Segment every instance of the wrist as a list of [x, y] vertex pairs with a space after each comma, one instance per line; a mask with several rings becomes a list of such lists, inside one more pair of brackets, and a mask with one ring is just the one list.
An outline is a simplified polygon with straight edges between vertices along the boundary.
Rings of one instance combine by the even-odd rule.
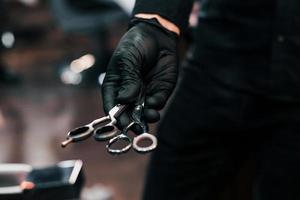
[[156, 14], [147, 14], [139, 13], [141, 14], [136, 14], [135, 16], [136, 18], [147, 19], [151, 19], [155, 18], [161, 25], [162, 26], [166, 29], [172, 32], [173, 32], [179, 36], [180, 34], [180, 30], [178, 26], [177, 26], [173, 23], [167, 20]]

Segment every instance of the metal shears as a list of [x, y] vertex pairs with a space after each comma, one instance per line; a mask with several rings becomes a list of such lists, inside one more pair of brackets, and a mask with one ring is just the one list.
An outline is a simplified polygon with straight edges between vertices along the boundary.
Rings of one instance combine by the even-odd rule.
[[[157, 146], [157, 139], [155, 136], [148, 133], [148, 126], [144, 119], [143, 112], [145, 95], [142, 90], [141, 91], [137, 103], [135, 103], [134, 107], [130, 115], [131, 119], [131, 123], [130, 123], [118, 134], [114, 137], [109, 140], [106, 146], [107, 151], [112, 154], [120, 154], [128, 152], [132, 148], [139, 153], [147, 153], [153, 151]], [[100, 141], [104, 141], [98, 137], [114, 129], [116, 125], [107, 124], [107, 125], [100, 127], [95, 130], [94, 136], [95, 140]], [[128, 136], [128, 132], [137, 126], [143, 132], [136, 136], [132, 140], [132, 138]], [[128, 144], [121, 148], [113, 148], [113, 145], [122, 141]], [[140, 145], [143, 141], [147, 141], [151, 144], [144, 146]], [[127, 107], [130, 108], [130, 106]]]
[[[148, 125], [144, 122], [142, 118], [143, 112], [143, 106], [144, 105], [140, 104], [135, 106], [131, 114], [132, 122], [123, 129], [120, 134], [110, 139], [106, 147], [108, 152], [112, 154], [120, 154], [128, 152], [131, 148], [132, 148], [139, 153], [147, 153], [153, 151], [157, 146], [157, 139], [155, 136], [148, 133]], [[138, 126], [142, 133], [134, 137], [133, 139], [130, 137], [128, 135], [129, 130], [135, 126]], [[115, 148], [111, 147], [116, 143], [121, 141], [124, 141], [128, 144], [124, 146], [126, 147], [120, 148]], [[150, 142], [150, 145], [144, 146], [139, 145], [142, 141], [146, 141]]]
[[[63, 147], [65, 147], [71, 143], [75, 142], [79, 142], [87, 139], [93, 135], [96, 128], [100, 126], [103, 127], [108, 127], [104, 133], [100, 135], [97, 135], [98, 140], [108, 140], [118, 134], [118, 130], [116, 126], [114, 125], [118, 122], [116, 118], [125, 110], [126, 106], [119, 104], [115, 106], [110, 110], [108, 115], [101, 118], [95, 120], [88, 124], [74, 129], [68, 132], [66, 140], [60, 144]], [[104, 126], [102, 125], [106, 123]]]
[[[132, 121], [122, 130], [120, 132], [116, 125], [117, 121], [117, 117], [132, 106], [128, 105], [121, 105], [119, 104], [112, 108], [107, 116], [97, 119], [92, 122], [88, 124], [74, 129], [67, 133], [67, 137], [65, 141], [61, 143], [61, 146], [64, 147], [73, 142], [79, 142], [87, 139], [93, 135], [94, 139], [97, 141], [105, 141], [109, 140], [106, 146], [108, 152], [112, 154], [120, 154], [125, 153], [132, 148], [139, 153], [145, 153], [149, 152], [153, 150], [157, 147], [157, 139], [155, 136], [148, 133], [148, 127], [147, 123], [143, 120], [144, 99], [144, 95], [140, 94], [138, 101], [135, 105], [130, 115]], [[128, 132], [134, 127], [138, 126], [142, 133], [132, 138], [128, 136]], [[127, 145], [122, 148], [113, 148], [114, 144], [121, 141], [125, 141]], [[142, 141], [146, 141], [150, 142], [150, 145], [143, 146], [141, 145]]]

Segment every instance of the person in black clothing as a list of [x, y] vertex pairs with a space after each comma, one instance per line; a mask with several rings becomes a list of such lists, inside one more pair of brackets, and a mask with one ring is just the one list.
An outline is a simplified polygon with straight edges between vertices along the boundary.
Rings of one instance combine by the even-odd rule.
[[[300, 70], [300, 1], [294, 0], [287, 1], [257, 0], [246, 1], [234, 0], [201, 0], [201, 9], [193, 47], [179, 72], [179, 78], [177, 82], [177, 62], [176, 47], [178, 39], [187, 26], [193, 0], [137, 0], [128, 32], [122, 38], [111, 59], [102, 88], [104, 107], [106, 112], [117, 103], [130, 103], [135, 101], [142, 86], [146, 86], [145, 117], [148, 122], [158, 121], [160, 116], [158, 111], [163, 108], [176, 85], [175, 91], [158, 128], [158, 136], [159, 146], [152, 156], [147, 177], [143, 199], [148, 200], [186, 199], [191, 200], [197, 199], [208, 200], [219, 199], [219, 194], [234, 177], [246, 159], [250, 157], [256, 161], [256, 175], [253, 182], [253, 200], [300, 200]], [[128, 122], [127, 116], [122, 116], [119, 121], [121, 127]]]

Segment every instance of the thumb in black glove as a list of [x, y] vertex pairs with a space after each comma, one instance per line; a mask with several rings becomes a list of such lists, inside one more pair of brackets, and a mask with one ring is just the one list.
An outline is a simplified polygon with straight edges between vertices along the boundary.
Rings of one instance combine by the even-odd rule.
[[[177, 80], [177, 35], [161, 26], [157, 20], [153, 19], [134, 19], [132, 28], [123, 36], [111, 58], [102, 87], [102, 92], [104, 108], [106, 114], [114, 106], [118, 103], [123, 104], [130, 104], [136, 102], [142, 87], [146, 90], [144, 115], [147, 122], [155, 122], [160, 119], [159, 110], [163, 108], [174, 88]], [[119, 120], [121, 128], [129, 123], [130, 118], [124, 114]]]

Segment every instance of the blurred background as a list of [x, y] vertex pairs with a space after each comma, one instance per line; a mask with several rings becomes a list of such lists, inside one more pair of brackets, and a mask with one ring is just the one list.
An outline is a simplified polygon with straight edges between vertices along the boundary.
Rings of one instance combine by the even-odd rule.
[[0, 7], [0, 163], [24, 163], [39, 167], [51, 165], [63, 160], [76, 159], [83, 159], [86, 178], [85, 188], [82, 192], [86, 199], [101, 199], [132, 200], [139, 199], [141, 193], [146, 164], [148, 159], [148, 155], [139, 155], [133, 152], [116, 157], [107, 154], [104, 143], [98, 143], [93, 140], [89, 140], [61, 149], [60, 144], [65, 138], [66, 133], [72, 128], [89, 122], [103, 115], [100, 88], [99, 82], [103, 76], [109, 58], [119, 39], [126, 30], [129, 16], [134, 0], [25, 0], [0, 0]]

